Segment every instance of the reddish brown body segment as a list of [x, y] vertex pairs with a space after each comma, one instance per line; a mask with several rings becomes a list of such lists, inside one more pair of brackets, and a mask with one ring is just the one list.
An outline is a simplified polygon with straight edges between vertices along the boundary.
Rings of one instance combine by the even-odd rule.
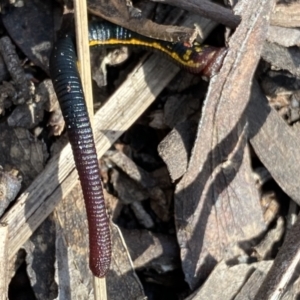
[[[103, 277], [107, 273], [111, 260], [111, 243], [109, 225], [105, 207], [97, 156], [92, 132], [84, 98], [82, 86], [76, 63], [76, 57], [73, 40], [71, 36], [66, 35], [57, 41], [51, 55], [50, 62], [50, 72], [58, 99], [66, 122], [67, 130], [82, 188], [86, 207], [89, 230], [90, 258], [90, 269], [96, 277]], [[227, 50], [223, 48], [217, 48], [206, 46], [200, 47], [197, 43], [190, 46], [182, 43], [172, 43], [155, 40], [139, 35], [117, 25], [103, 21], [90, 24], [89, 35], [90, 45], [109, 46], [119, 46], [124, 45], [140, 47], [159, 52], [171, 59], [181, 67], [193, 73], [202, 74], [209, 77], [218, 72]]]

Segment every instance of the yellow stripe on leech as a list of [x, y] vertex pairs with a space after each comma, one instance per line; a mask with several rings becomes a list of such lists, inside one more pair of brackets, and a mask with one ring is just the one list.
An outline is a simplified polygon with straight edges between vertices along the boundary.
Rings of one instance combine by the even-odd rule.
[[183, 57], [183, 58], [185, 61], [189, 61], [190, 59], [191, 53], [192, 55], [192, 50], [188, 49], [187, 49], [184, 54]]
[[[186, 51], [183, 56], [184, 57], [179, 56], [176, 52], [162, 46], [159, 42], [153, 41], [149, 42], [137, 39], [119, 40], [121, 39], [111, 39], [107, 40], [103, 40], [105, 41], [97, 40], [92, 40], [89, 42], [89, 46], [112, 45], [135, 45], [145, 47], [153, 48], [158, 50], [166, 54], [171, 57], [181, 65], [184, 66], [191, 68], [199, 67], [199, 63], [195, 63], [192, 59], [191, 61], [190, 58], [192, 51], [191, 49], [186, 50]], [[197, 53], [200, 49], [201, 51], [201, 47], [200, 46], [198, 50], [197, 48]]]

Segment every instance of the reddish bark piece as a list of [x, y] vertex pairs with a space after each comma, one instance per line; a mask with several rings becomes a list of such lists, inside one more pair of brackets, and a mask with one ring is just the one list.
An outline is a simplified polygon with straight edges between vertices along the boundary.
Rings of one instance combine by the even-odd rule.
[[203, 111], [203, 116], [199, 125], [197, 138], [187, 172], [177, 187], [175, 199], [175, 216], [177, 228], [177, 235], [181, 251], [181, 258], [186, 280], [193, 290], [208, 274], [221, 259], [230, 259], [242, 253], [242, 243], [256, 236], [264, 230], [264, 223], [262, 213], [259, 208], [259, 197], [252, 178], [250, 160], [247, 145], [247, 121], [245, 117], [245, 110], [249, 99], [252, 78], [259, 59], [268, 24], [268, 17], [273, 6], [273, 1], [264, 1], [242, 1], [236, 7], [236, 13], [242, 13], [242, 22], [232, 37], [229, 46], [229, 51], [219, 75], [212, 79]]

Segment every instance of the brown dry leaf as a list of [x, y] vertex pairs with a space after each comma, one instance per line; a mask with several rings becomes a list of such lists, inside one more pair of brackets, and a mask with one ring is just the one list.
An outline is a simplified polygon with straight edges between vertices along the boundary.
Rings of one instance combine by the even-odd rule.
[[207, 275], [220, 260], [232, 258], [244, 252], [240, 248], [240, 242], [252, 239], [265, 229], [262, 213], [259, 207], [259, 196], [251, 172], [250, 158], [247, 146], [247, 122], [244, 114], [250, 94], [252, 77], [260, 56], [261, 45], [265, 39], [268, 22], [268, 17], [273, 6], [273, 1], [241, 1], [235, 8], [237, 13], [242, 12], [242, 22], [232, 37], [230, 43], [229, 51], [219, 75], [212, 79], [203, 111], [203, 117], [199, 125], [197, 138], [187, 172], [177, 187], [175, 199], [175, 217], [177, 225], [177, 235], [181, 250], [182, 265], [186, 280], [193, 290]]

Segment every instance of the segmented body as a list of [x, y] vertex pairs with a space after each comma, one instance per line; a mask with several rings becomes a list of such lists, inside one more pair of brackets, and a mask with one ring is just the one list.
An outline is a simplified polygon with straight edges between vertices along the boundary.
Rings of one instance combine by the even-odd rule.
[[[77, 67], [77, 60], [72, 35], [66, 35], [55, 43], [50, 60], [50, 73], [66, 124], [68, 134], [80, 180], [84, 196], [88, 220], [90, 253], [90, 268], [94, 275], [100, 277], [104, 276], [109, 269], [111, 258], [111, 242], [108, 218], [106, 213], [99, 168], [95, 145], [86, 106], [81, 82]], [[154, 40], [137, 34], [119, 26], [106, 22], [91, 22], [89, 29], [89, 36], [90, 46], [117, 46], [122, 45], [137, 46], [161, 52], [185, 69], [193, 73], [205, 73], [209, 76], [218, 70], [226, 52], [225, 48], [201, 47], [197, 44], [190, 46], [179, 43], [173, 43]]]
[[58, 40], [53, 50], [50, 61], [50, 72], [54, 87], [63, 113], [70, 142], [73, 152], [75, 162], [81, 184], [84, 197], [88, 219], [90, 254], [90, 269], [94, 275], [100, 277], [104, 276], [109, 268], [111, 257], [111, 246], [110, 233], [103, 194], [97, 156], [91, 127], [86, 106], [81, 82], [77, 68], [77, 60], [73, 42], [71, 36], [66, 36], [65, 38]]

